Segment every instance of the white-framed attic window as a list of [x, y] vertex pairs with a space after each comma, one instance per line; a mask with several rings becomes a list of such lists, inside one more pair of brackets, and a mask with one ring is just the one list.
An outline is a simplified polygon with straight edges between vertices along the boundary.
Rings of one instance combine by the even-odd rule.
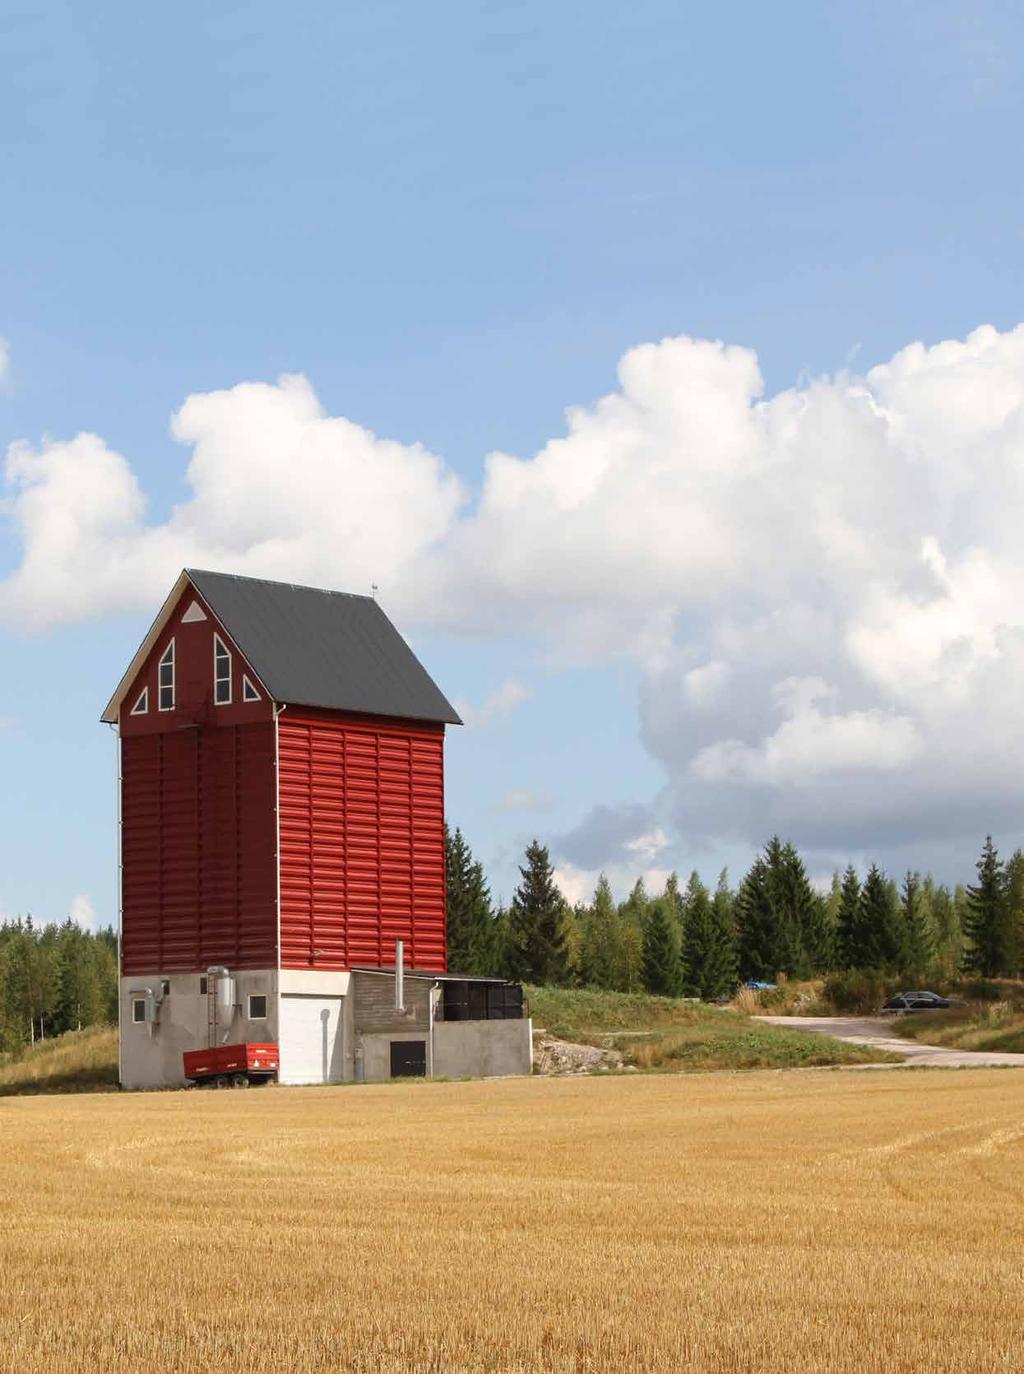
[[260, 694], [247, 675], [243, 675], [242, 684], [242, 698], [244, 702], [257, 702], [261, 700]]
[[144, 687], [130, 713], [133, 716], [139, 716], [147, 714], [149, 709], [149, 690], [148, 685]]
[[232, 686], [231, 653], [218, 634], [214, 634], [213, 640], [214, 652], [214, 700], [216, 705], [224, 705], [231, 704], [232, 698]]
[[172, 638], [159, 662], [158, 673], [158, 711], [169, 711], [174, 709], [175, 701], [175, 642]]

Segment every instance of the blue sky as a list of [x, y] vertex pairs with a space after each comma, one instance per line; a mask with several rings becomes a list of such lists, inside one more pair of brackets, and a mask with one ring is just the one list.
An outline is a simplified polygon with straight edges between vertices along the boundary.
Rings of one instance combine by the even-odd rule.
[[[605, 866], [620, 886], [641, 869], [740, 867], [777, 824], [807, 848], [816, 871], [868, 854], [966, 877], [986, 828], [1013, 846], [1022, 820], [1011, 774], [1024, 733], [1013, 720], [961, 756], [944, 753], [963, 711], [998, 716], [1016, 648], [1014, 540], [985, 533], [1013, 508], [1016, 488], [992, 511], [980, 494], [1019, 454], [1022, 185], [1019, 178], [1024, 14], [1007, 4], [479, 4], [79, 6], [7, 5], [0, 23], [0, 142], [5, 208], [0, 224], [0, 329], [9, 358], [0, 383], [0, 450], [36, 456], [8, 462], [0, 516], [0, 836], [0, 910], [60, 919], [81, 897], [104, 919], [113, 903], [112, 744], [97, 716], [171, 577], [197, 546], [220, 564], [366, 591], [371, 580], [444, 689], [477, 710], [449, 745], [449, 808], [507, 896], [517, 853], [534, 832], [549, 841], [574, 892]], [[274, 388], [283, 373], [303, 374], [327, 417], [344, 417], [415, 457], [424, 446], [463, 493], [416, 556], [346, 557], [353, 531], [327, 525], [270, 558], [276, 478], [253, 460], [247, 381]], [[819, 417], [803, 421], [810, 456], [761, 432], [737, 469], [731, 436], [763, 398], [779, 397], [772, 434], [789, 399]], [[592, 409], [570, 476], [535, 458], [567, 431], [566, 407], [593, 408], [602, 396], [626, 397], [628, 425]], [[520, 457], [531, 503], [571, 511], [563, 521], [524, 520], [483, 462], [493, 450]], [[763, 382], [751, 388], [742, 357], [682, 348], [641, 355], [625, 383], [616, 368], [631, 348], [683, 336], [751, 350]], [[116, 523], [125, 495], [109, 462], [72, 445], [85, 432], [122, 460], [146, 503], [127, 535]], [[378, 545], [413, 544], [438, 504], [433, 474]], [[794, 556], [809, 491], [814, 512], [856, 509], [857, 541], [817, 528], [815, 543]], [[210, 536], [236, 490], [260, 506], [236, 538]], [[319, 466], [306, 480], [313, 502], [346, 507], [348, 482]], [[196, 489], [185, 468], [196, 453], [215, 478], [194, 509], [204, 537], [187, 540]], [[611, 451], [618, 474], [600, 501], [577, 485]], [[94, 496], [104, 513], [86, 546], [64, 529]], [[175, 440], [169, 424], [189, 396], [214, 402]], [[376, 538], [373, 509], [389, 499], [368, 477], [359, 528]], [[865, 391], [890, 428], [880, 450], [861, 415]], [[930, 351], [920, 366], [901, 349], [962, 340], [957, 356]], [[944, 406], [977, 424], [947, 443], [954, 421], [933, 427]], [[85, 568], [102, 573], [103, 591], [79, 597]], [[167, 527], [156, 557], [138, 530]], [[772, 462], [779, 479], [746, 505]]]

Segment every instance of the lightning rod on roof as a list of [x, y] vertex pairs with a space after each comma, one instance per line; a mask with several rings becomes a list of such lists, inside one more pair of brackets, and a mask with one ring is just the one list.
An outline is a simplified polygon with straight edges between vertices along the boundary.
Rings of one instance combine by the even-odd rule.
[[372, 582], [371, 587], [371, 594], [373, 599], [376, 600], [377, 593], [378, 589], [378, 584]]

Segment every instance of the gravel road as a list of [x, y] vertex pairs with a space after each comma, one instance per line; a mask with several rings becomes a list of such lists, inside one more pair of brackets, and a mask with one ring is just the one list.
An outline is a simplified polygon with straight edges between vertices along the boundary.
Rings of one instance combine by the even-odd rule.
[[830, 1017], [762, 1016], [755, 1019], [789, 1028], [828, 1035], [838, 1039], [869, 1045], [902, 1055], [907, 1065], [958, 1067], [1024, 1066], [1024, 1053], [999, 1053], [972, 1051], [928, 1045], [915, 1040], [906, 1040], [894, 1034], [891, 1019], [863, 1017]]

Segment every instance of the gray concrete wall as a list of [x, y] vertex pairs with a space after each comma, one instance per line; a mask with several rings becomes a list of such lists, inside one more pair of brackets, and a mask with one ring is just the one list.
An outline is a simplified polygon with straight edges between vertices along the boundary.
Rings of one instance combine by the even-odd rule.
[[436, 1022], [433, 1029], [433, 1074], [437, 1077], [485, 1077], [529, 1074], [532, 1069], [532, 1021], [526, 1018], [518, 1020], [499, 1020]]
[[392, 1042], [411, 1041], [421, 1041], [427, 1044], [427, 1062], [429, 1075], [429, 1045], [427, 1032], [422, 1030], [413, 1032], [377, 1033], [365, 1034], [360, 1037], [363, 1059], [363, 1077], [365, 1081], [378, 1081], [390, 1078], [391, 1074], [390, 1059], [390, 1047]]
[[[139, 1089], [182, 1086], [185, 1082], [182, 1060], [183, 1052], [208, 1046], [207, 997], [199, 992], [201, 973], [138, 975], [120, 979], [120, 1031], [121, 1085], [128, 1089]], [[220, 1024], [221, 1043], [277, 1043], [277, 970], [245, 970], [231, 973], [235, 980], [236, 1006], [229, 1025]], [[170, 992], [162, 998], [158, 1023], [151, 1025], [132, 1021], [132, 1000], [149, 986], [158, 995], [163, 981], [170, 983]], [[268, 1002], [266, 1019], [248, 1021], [248, 994], [266, 994]]]

